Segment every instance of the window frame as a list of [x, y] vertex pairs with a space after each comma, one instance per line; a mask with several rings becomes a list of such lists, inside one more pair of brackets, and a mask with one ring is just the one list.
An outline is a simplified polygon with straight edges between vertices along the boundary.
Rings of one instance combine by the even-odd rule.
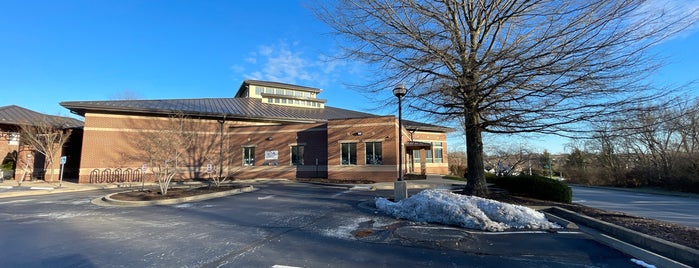
[[[357, 142], [341, 142], [340, 145], [340, 164], [343, 166], [356, 166], [357, 164]], [[348, 149], [347, 156], [346, 156], [345, 155], [345, 145], [347, 145], [347, 151]], [[347, 162], [344, 161], [346, 157], [348, 157], [349, 158]], [[354, 152], [354, 154], [351, 153]]]
[[[432, 146], [434, 151], [434, 163], [443, 163], [443, 142], [434, 142]], [[437, 152], [439, 149], [439, 155]]]
[[[255, 147], [257, 146], [243, 146], [242, 151], [243, 149], [242, 158], [242, 165], [245, 166], [255, 166]], [[250, 163], [248, 163], [248, 158], [249, 156], [250, 158]], [[246, 152], [250, 149], [250, 153]], [[246, 155], [248, 156], [247, 158]]]
[[[290, 165], [295, 166], [301, 166], [305, 165], [304, 160], [305, 149], [305, 145], [303, 144], [293, 144], [295, 145], [290, 145]], [[294, 154], [298, 155], [295, 159]], [[295, 160], [296, 159], [299, 161], [295, 162]]]
[[[369, 142], [365, 142], [365, 165], [383, 165], [382, 156], [383, 149], [382, 148], [383, 143], [379, 141], [367, 141]], [[374, 161], [370, 161], [370, 155]], [[378, 155], [376, 151], [378, 144]]]

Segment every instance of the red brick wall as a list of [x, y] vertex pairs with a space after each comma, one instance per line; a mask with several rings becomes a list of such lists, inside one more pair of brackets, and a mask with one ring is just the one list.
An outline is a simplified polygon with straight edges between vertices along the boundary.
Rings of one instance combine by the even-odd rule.
[[[225, 121], [224, 130], [224, 174], [229, 174], [238, 179], [261, 178], [285, 178], [289, 179], [318, 177], [336, 180], [354, 180], [395, 181], [397, 177], [398, 147], [397, 141], [398, 129], [397, 119], [392, 116], [337, 120], [330, 120], [326, 123], [298, 124], [277, 124], [258, 122]], [[140, 170], [141, 165], [146, 161], [140, 142], [146, 136], [160, 128], [171, 119], [164, 117], [113, 115], [88, 113], [85, 117], [85, 123], [80, 168], [80, 183], [90, 183], [91, 173], [93, 178], [99, 175], [93, 172], [113, 171], [118, 168], [122, 170]], [[220, 125], [215, 119], [190, 119], [198, 138], [195, 149], [185, 156], [187, 168], [180, 178], [208, 177], [205, 171], [207, 164], [218, 166], [219, 149], [221, 144]], [[446, 134], [440, 133], [417, 132], [412, 135], [417, 140], [416, 133], [422, 141], [441, 141], [444, 145], [444, 168], [440, 165], [428, 166], [428, 173], [446, 174]], [[357, 165], [342, 165], [340, 159], [340, 143], [352, 142], [357, 144]], [[366, 161], [365, 146], [367, 142], [382, 142], [382, 165], [367, 165]], [[298, 145], [304, 146], [304, 164], [297, 166], [291, 164], [291, 148]], [[243, 166], [243, 147], [255, 147], [254, 166]], [[265, 152], [277, 151], [277, 160], [265, 160]], [[410, 141], [410, 132], [403, 130], [403, 142]], [[153, 176], [148, 175], [147, 180], [154, 180]]]
[[[383, 117], [337, 120], [330, 120], [328, 123], [328, 178], [338, 180], [361, 180], [384, 181], [394, 181], [398, 178], [397, 167], [397, 140], [397, 119], [391, 115]], [[382, 165], [367, 165], [366, 160], [366, 142], [381, 142], [382, 146]], [[357, 161], [356, 165], [341, 164], [341, 143], [356, 143], [357, 155]]]

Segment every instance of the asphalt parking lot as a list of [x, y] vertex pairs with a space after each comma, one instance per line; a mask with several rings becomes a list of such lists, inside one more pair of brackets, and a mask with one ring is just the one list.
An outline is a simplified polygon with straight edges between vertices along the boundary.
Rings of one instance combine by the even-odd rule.
[[92, 200], [120, 189], [97, 190], [45, 195], [22, 196], [0, 199], [0, 234], [1, 238], [0, 267], [11, 267], [272, 267], [276, 266], [307, 267], [444, 267], [448, 266], [463, 267], [637, 267], [630, 256], [599, 243], [580, 231], [489, 233], [477, 232], [435, 224], [414, 223], [389, 217], [372, 208], [371, 203], [378, 196], [390, 195], [389, 191], [357, 191], [342, 187], [293, 183], [269, 182], [254, 185], [257, 191], [198, 202], [146, 207], [104, 207], [93, 204]]

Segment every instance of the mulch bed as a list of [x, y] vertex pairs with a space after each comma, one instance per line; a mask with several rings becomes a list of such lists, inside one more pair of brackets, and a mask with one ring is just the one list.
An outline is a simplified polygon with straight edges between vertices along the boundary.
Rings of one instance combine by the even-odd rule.
[[113, 199], [127, 201], [143, 201], [162, 200], [193, 196], [237, 189], [242, 188], [239, 186], [235, 186], [224, 185], [217, 187], [214, 186], [177, 188], [168, 188], [166, 196], [160, 193], [160, 188], [149, 188], [142, 191], [139, 190], [115, 194], [110, 197]]

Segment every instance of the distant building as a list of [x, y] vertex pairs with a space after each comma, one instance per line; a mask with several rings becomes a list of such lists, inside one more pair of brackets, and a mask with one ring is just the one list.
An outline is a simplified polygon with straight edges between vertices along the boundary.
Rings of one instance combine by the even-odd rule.
[[[334, 180], [356, 180], [393, 181], [397, 179], [398, 163], [398, 134], [402, 134], [406, 150], [404, 171], [420, 174], [432, 173], [448, 174], [446, 134], [451, 128], [404, 120], [404, 128], [399, 132], [397, 119], [393, 116], [383, 116], [326, 106], [326, 101], [318, 98], [321, 89], [274, 82], [245, 80], [232, 98], [95, 101], [71, 101], [60, 103], [72, 112], [85, 118], [84, 135], [79, 179], [81, 183], [125, 181], [137, 174], [145, 161], [138, 143], [140, 136], [156, 130], [156, 125], [174, 114], [183, 114], [197, 124], [197, 134], [201, 137], [194, 151], [186, 157], [186, 170], [182, 179], [206, 177], [207, 165], [223, 166], [223, 173], [238, 179], [251, 178], [320, 178]], [[217, 155], [226, 153], [222, 163], [216, 163]]]
[[[71, 160], [66, 162], [64, 175], [76, 177], [80, 161], [79, 156], [80, 151], [82, 122], [73, 118], [43, 114], [16, 105], [0, 106], [0, 161], [2, 162], [4, 171], [4, 178], [22, 179], [23, 174], [25, 180], [34, 179], [43, 179], [49, 168], [53, 168], [54, 174], [58, 174], [58, 165], [56, 164], [52, 167], [46, 167], [45, 156], [35, 151], [34, 148], [27, 146], [20, 134], [22, 126], [34, 126], [41, 122], [45, 122], [53, 124], [64, 130], [70, 129], [73, 131], [70, 139], [62, 151], [59, 155], [54, 156], [54, 163], [59, 163], [60, 156], [65, 156]], [[21, 172], [26, 168], [29, 172]]]

